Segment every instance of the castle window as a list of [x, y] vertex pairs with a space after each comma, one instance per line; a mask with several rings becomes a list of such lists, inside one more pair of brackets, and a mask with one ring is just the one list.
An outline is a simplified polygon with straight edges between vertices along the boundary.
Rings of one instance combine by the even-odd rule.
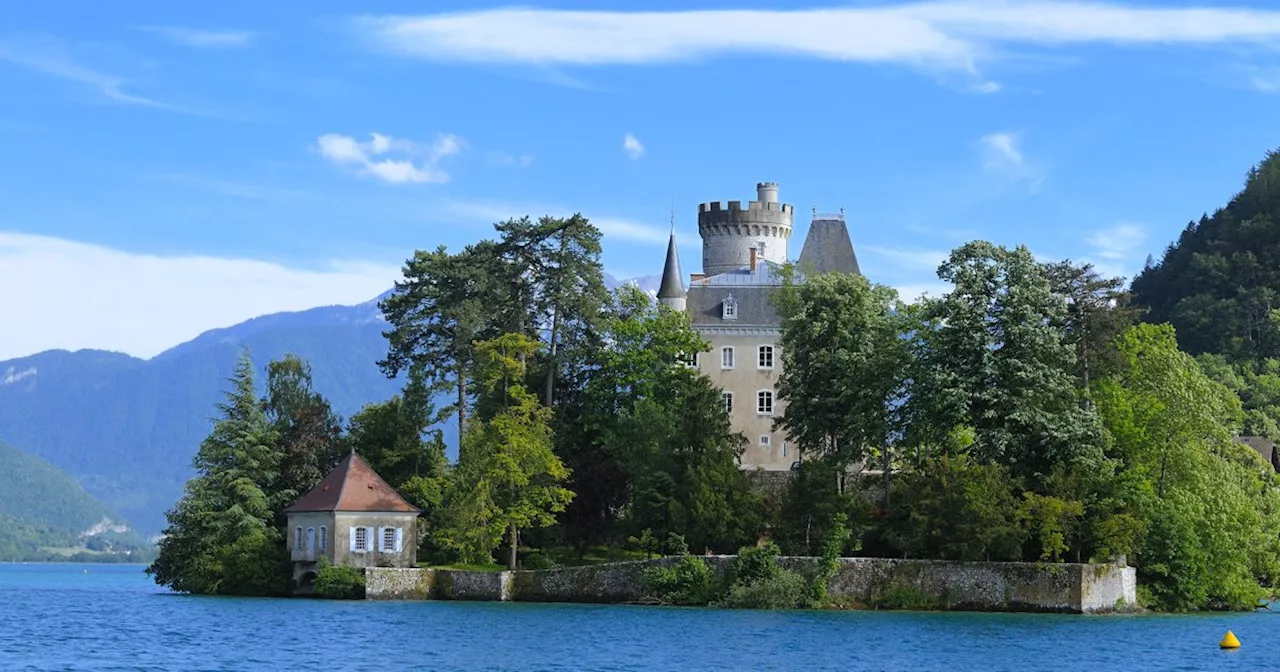
[[758, 349], [758, 369], [772, 369], [774, 366], [774, 349], [772, 345], [761, 345]]
[[738, 301], [733, 297], [729, 295], [722, 303], [722, 319], [738, 319]]
[[731, 346], [722, 347], [721, 353], [722, 357], [721, 366], [722, 369], [733, 369], [735, 365], [735, 349]]
[[398, 534], [398, 528], [388, 527], [384, 527], [382, 531], [380, 551], [391, 552], [396, 550], [396, 542]]
[[316, 539], [314, 527], [308, 527], [306, 534], [306, 549], [308, 553], [314, 552]]
[[781, 454], [784, 458], [788, 456], [788, 442], [784, 440], [781, 447]]
[[327, 550], [327, 527], [322, 525], [319, 529], [319, 550], [323, 552]]
[[725, 412], [728, 414], [732, 414], [733, 408], [733, 392], [723, 392], [722, 397], [724, 405]]
[[295, 530], [295, 550], [303, 550], [303, 529], [301, 526], [297, 526]]
[[759, 436], [759, 445], [762, 447], [769, 447], [771, 443], [771, 438], [768, 434], [763, 434]]
[[760, 390], [757, 395], [757, 413], [761, 415], [773, 415], [773, 392], [770, 390]]
[[370, 528], [364, 527], [356, 527], [352, 529], [352, 550], [356, 552], [365, 552], [369, 550], [369, 536]]

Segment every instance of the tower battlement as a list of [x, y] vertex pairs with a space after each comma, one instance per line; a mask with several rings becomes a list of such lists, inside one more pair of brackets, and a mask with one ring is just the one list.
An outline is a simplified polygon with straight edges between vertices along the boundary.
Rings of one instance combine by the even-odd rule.
[[774, 182], [758, 182], [757, 187], [757, 200], [747, 201], [745, 208], [741, 200], [704, 202], [698, 205], [698, 228], [703, 241], [703, 272], [709, 276], [750, 267], [752, 263], [752, 249], [756, 252], [757, 258], [780, 264], [787, 262], [787, 240], [791, 237], [794, 211], [793, 205], [778, 202], [778, 185]]

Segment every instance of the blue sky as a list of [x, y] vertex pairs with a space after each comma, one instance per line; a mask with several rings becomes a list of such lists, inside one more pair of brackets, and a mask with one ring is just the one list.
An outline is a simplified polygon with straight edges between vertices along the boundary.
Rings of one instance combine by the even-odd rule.
[[645, 3], [645, 14], [619, 12], [616, 3], [567, 2], [533, 6], [387, 2], [225, 2], [9, 3], [0, 16], [0, 360], [51, 348], [106, 348], [147, 357], [210, 328], [273, 311], [366, 300], [390, 285], [414, 248], [461, 245], [486, 236], [497, 218], [582, 211], [605, 230], [605, 269], [620, 278], [659, 272], [672, 204], [686, 272], [699, 268], [695, 209], [700, 201], [751, 199], [756, 181], [777, 181], [799, 215], [790, 253], [798, 256], [810, 209], [845, 210], [865, 274], [911, 295], [940, 289], [933, 272], [946, 251], [971, 238], [1026, 245], [1042, 257], [1092, 261], [1108, 272], [1129, 276], [1199, 214], [1223, 205], [1240, 186], [1246, 169], [1280, 142], [1280, 11], [1263, 5], [959, 1], [817, 5], [751, 2]]

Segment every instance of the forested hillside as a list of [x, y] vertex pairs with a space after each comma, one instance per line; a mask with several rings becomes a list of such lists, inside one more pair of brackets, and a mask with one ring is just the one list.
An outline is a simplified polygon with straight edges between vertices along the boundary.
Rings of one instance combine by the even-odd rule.
[[1153, 323], [1169, 322], [1176, 328], [1181, 349], [1193, 354], [1214, 353], [1235, 361], [1280, 357], [1280, 254], [1280, 153], [1270, 151], [1262, 162], [1248, 172], [1244, 188], [1225, 207], [1188, 224], [1178, 239], [1170, 244], [1159, 260], [1150, 260], [1146, 269], [1132, 281], [1135, 303], [1148, 309], [1145, 319]]
[[124, 519], [85, 491], [75, 480], [48, 462], [0, 443], [0, 471], [6, 483], [0, 489], [0, 560], [25, 560], [42, 559], [50, 552], [42, 549], [57, 548], [68, 550], [85, 547], [104, 548], [103, 540], [138, 548], [143, 542], [137, 534], [123, 531]]

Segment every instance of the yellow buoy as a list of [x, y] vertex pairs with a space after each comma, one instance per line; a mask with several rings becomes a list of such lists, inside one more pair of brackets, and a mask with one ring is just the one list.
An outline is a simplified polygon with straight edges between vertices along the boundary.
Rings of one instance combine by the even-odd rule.
[[1237, 637], [1229, 629], [1226, 634], [1220, 642], [1220, 648], [1225, 649], [1235, 649], [1240, 648], [1241, 644]]

